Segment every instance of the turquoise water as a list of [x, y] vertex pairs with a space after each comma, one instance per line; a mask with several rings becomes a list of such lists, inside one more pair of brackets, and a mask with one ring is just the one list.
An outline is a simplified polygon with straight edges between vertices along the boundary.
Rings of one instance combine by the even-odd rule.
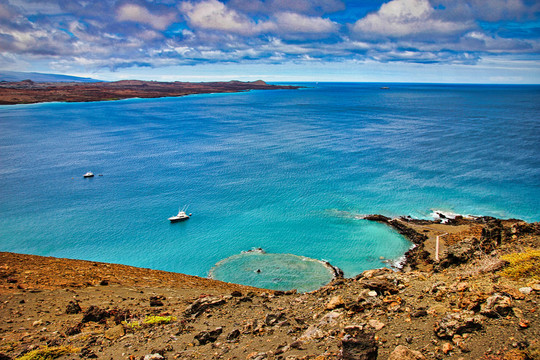
[[[369, 268], [387, 265], [381, 258], [397, 260], [411, 244], [386, 226], [356, 219], [356, 215], [377, 213], [427, 218], [433, 209], [467, 214], [540, 220], [540, 86], [391, 85], [389, 90], [380, 90], [380, 84], [308, 84], [309, 88], [291, 91], [259, 91], [235, 94], [201, 95], [180, 98], [142, 99], [89, 103], [56, 103], [0, 107], [0, 250], [34, 254], [112, 262], [203, 276], [220, 260], [259, 246], [269, 253], [285, 253], [330, 261], [351, 276]], [[166, 220], [187, 203], [194, 217], [184, 223], [170, 224]], [[81, 178], [86, 171], [104, 175], [89, 179]]]
[[247, 284], [261, 288], [266, 288], [278, 290], [288, 290], [295, 289], [300, 292], [307, 292], [316, 290], [328, 283], [334, 278], [334, 271], [320, 261], [308, 258], [290, 254], [270, 254], [259, 251], [249, 251], [240, 254], [234, 255], [219, 262], [209, 271], [209, 277], [215, 279], [225, 279], [229, 282]]

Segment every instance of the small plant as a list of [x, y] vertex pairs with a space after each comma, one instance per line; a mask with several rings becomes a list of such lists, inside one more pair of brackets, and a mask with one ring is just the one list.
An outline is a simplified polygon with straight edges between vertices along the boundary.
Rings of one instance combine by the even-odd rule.
[[171, 322], [176, 320], [176, 317], [172, 316], [147, 316], [144, 321], [144, 324], [152, 325], [161, 324], [167, 324]]
[[519, 253], [514, 253], [501, 256], [501, 259], [507, 261], [508, 263], [507, 267], [501, 271], [501, 275], [514, 279], [527, 278], [531, 278], [540, 280], [540, 249], [527, 249], [526, 251]]
[[49, 360], [56, 359], [64, 355], [77, 352], [81, 349], [63, 346], [62, 346], [60, 347], [50, 347], [52, 348], [47, 347], [40, 349], [31, 351], [24, 355], [15, 360]]
[[168, 324], [174, 321], [176, 321], [176, 317], [172, 316], [147, 316], [142, 322], [138, 321], [134, 321], [130, 322], [124, 321], [121, 323], [127, 328], [133, 330], [137, 330], [144, 326], [148, 326], [164, 324]]
[[133, 322], [122, 321], [122, 323], [125, 327], [130, 329], [132, 330], [136, 330], [141, 328], [141, 325], [139, 321], [131, 321]]

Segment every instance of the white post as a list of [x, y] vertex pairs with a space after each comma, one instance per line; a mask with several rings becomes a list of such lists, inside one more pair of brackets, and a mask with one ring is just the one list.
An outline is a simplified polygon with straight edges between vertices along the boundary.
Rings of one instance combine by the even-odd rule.
[[435, 255], [435, 259], [438, 263], [439, 259], [439, 235], [437, 235], [436, 238], [436, 244]]
[[446, 233], [439, 236], [438, 234], [436, 237], [436, 244], [435, 255], [435, 259], [438, 263], [439, 259], [439, 248], [440, 236], [444, 236], [449, 234], [447, 233]]

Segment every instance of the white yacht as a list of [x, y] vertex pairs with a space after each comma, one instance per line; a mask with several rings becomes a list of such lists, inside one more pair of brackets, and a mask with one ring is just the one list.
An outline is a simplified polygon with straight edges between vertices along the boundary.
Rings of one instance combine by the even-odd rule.
[[92, 172], [88, 172], [84, 174], [83, 177], [85, 178], [89, 178], [94, 177], [94, 174]]
[[187, 207], [186, 205], [183, 209], [179, 210], [178, 214], [167, 219], [172, 223], [182, 221], [189, 219], [192, 214], [190, 213], [189, 215], [186, 213]]

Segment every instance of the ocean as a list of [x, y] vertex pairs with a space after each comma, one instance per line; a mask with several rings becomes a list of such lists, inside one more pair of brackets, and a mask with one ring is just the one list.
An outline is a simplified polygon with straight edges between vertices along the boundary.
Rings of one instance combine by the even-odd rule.
[[[434, 210], [456, 213], [540, 221], [540, 86], [341, 83], [305, 83], [303, 89], [188, 96], [179, 98], [141, 99], [87, 103], [49, 103], [0, 107], [0, 251], [4, 251], [118, 263], [207, 277], [212, 269], [214, 278], [270, 288], [312, 290], [327, 281], [328, 269], [312, 259], [328, 261], [351, 277], [367, 269], [395, 264], [411, 245], [405, 238], [383, 225], [358, 219], [365, 214], [430, 218]], [[166, 219], [188, 204], [192, 216], [188, 221], [172, 224]], [[90, 170], [96, 177], [85, 180], [82, 175]], [[244, 252], [261, 247], [266, 254], [258, 251]]]

